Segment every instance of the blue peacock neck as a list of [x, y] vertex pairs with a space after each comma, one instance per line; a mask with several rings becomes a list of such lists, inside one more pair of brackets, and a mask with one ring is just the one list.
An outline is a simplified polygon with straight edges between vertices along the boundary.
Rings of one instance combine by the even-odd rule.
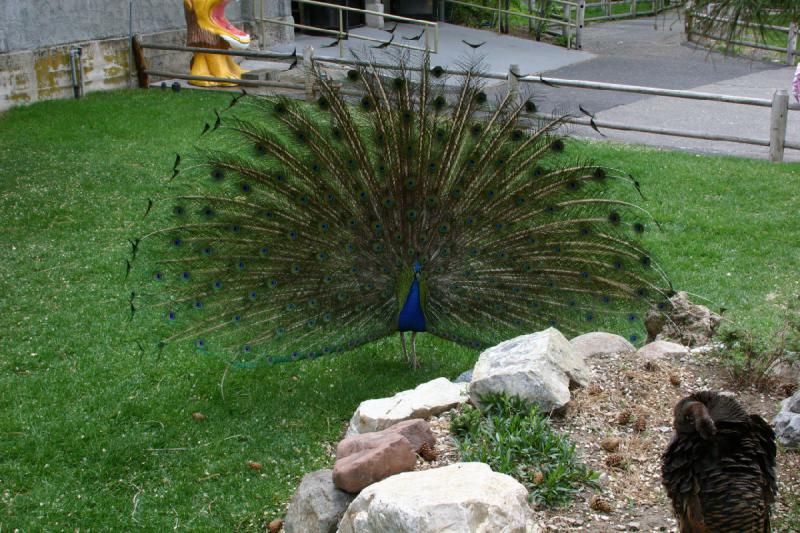
[[423, 309], [421, 279], [421, 266], [418, 261], [413, 265], [414, 273], [414, 278], [410, 286], [402, 308], [399, 314], [398, 321], [398, 330], [401, 332], [409, 331], [414, 332], [422, 332], [426, 331], [426, 322]]

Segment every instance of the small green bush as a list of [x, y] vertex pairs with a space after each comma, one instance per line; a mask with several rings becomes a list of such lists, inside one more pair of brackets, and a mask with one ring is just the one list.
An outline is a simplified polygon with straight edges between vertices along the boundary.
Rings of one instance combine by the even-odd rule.
[[557, 433], [552, 427], [547, 416], [541, 414], [536, 406], [528, 406], [521, 398], [502, 395], [488, 395], [480, 399], [487, 408], [484, 414], [469, 405], [451, 419], [451, 430], [458, 443], [464, 461], [485, 462], [495, 471], [511, 475], [529, 489], [531, 501], [537, 505], [555, 506], [567, 504], [583, 483], [593, 483], [599, 475], [579, 462], [575, 456], [575, 448], [568, 438]]
[[800, 363], [800, 295], [794, 295], [783, 306], [783, 324], [767, 338], [756, 335], [748, 329], [731, 327], [721, 331], [720, 338], [724, 346], [713, 353], [728, 370], [736, 386], [754, 386], [760, 389], [768, 389], [773, 382], [772, 369], [781, 363], [791, 365]]

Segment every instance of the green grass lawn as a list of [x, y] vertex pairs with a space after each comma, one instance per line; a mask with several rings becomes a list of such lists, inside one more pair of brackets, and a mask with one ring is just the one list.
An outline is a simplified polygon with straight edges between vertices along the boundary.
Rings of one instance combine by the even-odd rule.
[[[127, 530], [258, 530], [264, 521], [280, 515], [303, 473], [332, 465], [326, 451], [361, 400], [391, 394], [441, 375], [452, 377], [472, 365], [478, 353], [423, 335], [418, 346], [424, 368], [412, 374], [400, 360], [397, 339], [389, 339], [340, 356], [271, 368], [229, 372], [221, 395], [222, 363], [177, 348], [160, 357], [137, 350], [140, 322], [128, 322], [124, 265], [129, 249], [126, 239], [140, 234], [147, 199], [172, 195], [165, 182], [176, 152], [185, 152], [195, 142], [204, 122], [213, 119], [213, 109], [226, 106], [230, 96], [208, 92], [121, 91], [90, 95], [83, 101], [55, 101], [14, 109], [0, 117], [0, 531]], [[797, 223], [800, 164], [786, 165], [575, 141], [567, 148], [632, 173], [641, 181], [648, 200], [643, 203], [663, 224], [664, 232], [647, 234], [646, 240], [679, 289], [686, 289], [727, 307], [730, 318], [762, 332], [777, 324], [779, 297], [799, 291], [800, 229]], [[247, 460], [263, 463], [261, 472], [248, 469]], [[207, 415], [202, 423], [191, 418], [196, 410]]]

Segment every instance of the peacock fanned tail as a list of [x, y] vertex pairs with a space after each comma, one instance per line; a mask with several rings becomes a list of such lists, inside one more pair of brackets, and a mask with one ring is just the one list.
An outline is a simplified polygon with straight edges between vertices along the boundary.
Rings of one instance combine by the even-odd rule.
[[147, 278], [137, 290], [135, 306], [156, 310], [163, 320], [160, 345], [184, 342], [242, 365], [300, 360], [348, 350], [398, 331], [398, 315], [414, 278], [413, 263], [421, 264], [419, 278], [427, 332], [469, 347], [481, 348], [517, 335], [553, 326], [570, 335], [596, 328], [604, 319], [623, 319], [636, 342], [645, 310], [666, 300], [668, 281], [636, 239], [652, 221], [641, 208], [615, 196], [632, 179], [574, 156], [558, 132], [562, 119], [533, 121], [534, 103], [511, 92], [489, 102], [478, 66], [471, 66], [455, 85], [424, 58], [416, 70], [403, 60], [397, 69], [385, 69], [368, 62], [349, 71], [343, 88], [315, 69], [319, 98], [314, 105], [282, 97], [246, 97], [207, 137], [209, 145], [183, 164], [173, 186], [186, 191], [169, 204], [172, 221], [144, 236], [134, 269]]

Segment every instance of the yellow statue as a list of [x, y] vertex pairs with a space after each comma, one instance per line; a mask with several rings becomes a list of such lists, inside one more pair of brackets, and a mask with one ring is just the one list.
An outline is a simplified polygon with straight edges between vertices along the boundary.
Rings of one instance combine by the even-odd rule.
[[[229, 0], [184, 0], [184, 8], [187, 25], [187, 46], [194, 47], [222, 49], [248, 49], [250, 42], [250, 36], [232, 25], [224, 15], [225, 7]], [[193, 55], [191, 63], [191, 75], [202, 76], [223, 78], [240, 79], [243, 71], [234, 60], [234, 56], [198, 52]], [[236, 85], [231, 83], [191, 80], [190, 84], [198, 86], [211, 86]]]

